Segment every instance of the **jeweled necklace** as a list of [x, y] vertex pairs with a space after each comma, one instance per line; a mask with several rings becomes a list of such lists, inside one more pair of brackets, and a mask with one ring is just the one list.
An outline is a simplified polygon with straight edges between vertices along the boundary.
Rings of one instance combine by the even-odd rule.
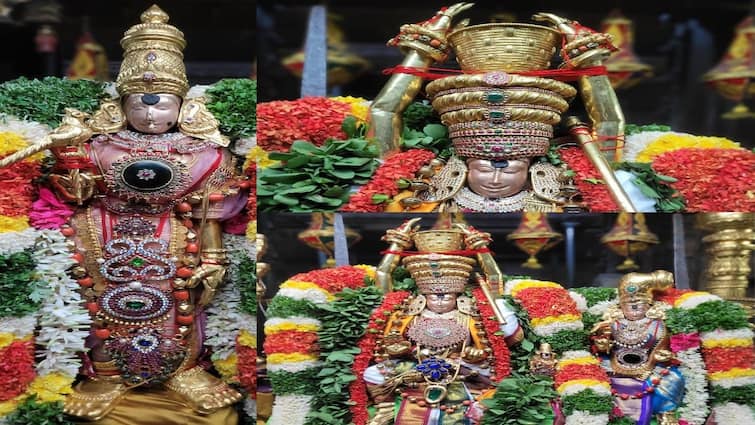
[[473, 192], [467, 187], [463, 187], [453, 198], [459, 206], [477, 212], [484, 212], [499, 213], [521, 211], [524, 207], [524, 201], [530, 193], [527, 191], [522, 191], [509, 197], [501, 198], [487, 198]]

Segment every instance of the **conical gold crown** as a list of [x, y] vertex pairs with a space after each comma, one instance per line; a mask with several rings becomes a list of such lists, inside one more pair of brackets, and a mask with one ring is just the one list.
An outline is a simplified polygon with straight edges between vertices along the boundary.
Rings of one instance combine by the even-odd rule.
[[115, 86], [121, 96], [136, 93], [167, 93], [184, 97], [189, 87], [183, 60], [183, 49], [187, 46], [182, 32], [168, 23], [169, 17], [158, 5], [154, 5], [141, 14], [141, 23], [133, 26], [125, 32], [124, 36], [121, 40], [121, 45], [124, 49], [124, 56]]

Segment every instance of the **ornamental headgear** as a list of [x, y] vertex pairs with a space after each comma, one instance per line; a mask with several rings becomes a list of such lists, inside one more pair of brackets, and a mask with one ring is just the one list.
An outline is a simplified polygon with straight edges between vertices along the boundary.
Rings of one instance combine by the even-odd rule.
[[116, 82], [116, 89], [121, 96], [137, 93], [163, 93], [174, 94], [183, 98], [188, 90], [189, 86], [183, 61], [183, 49], [187, 46], [183, 33], [174, 26], [167, 24], [169, 17], [161, 8], [154, 4], [141, 15], [141, 23], [133, 26], [126, 31], [121, 41], [121, 45], [124, 49], [123, 61]]
[[667, 271], [660, 270], [650, 273], [628, 273], [620, 280], [618, 290], [620, 303], [646, 302], [652, 305], [653, 301], [653, 292], [670, 288], [674, 286], [674, 281], [673, 274]]
[[430, 230], [415, 233], [413, 239], [416, 247], [420, 254], [404, 258], [404, 264], [416, 283], [420, 294], [447, 293], [459, 293], [463, 292], [476, 263], [475, 259], [450, 253], [462, 250], [463, 234], [456, 230]]

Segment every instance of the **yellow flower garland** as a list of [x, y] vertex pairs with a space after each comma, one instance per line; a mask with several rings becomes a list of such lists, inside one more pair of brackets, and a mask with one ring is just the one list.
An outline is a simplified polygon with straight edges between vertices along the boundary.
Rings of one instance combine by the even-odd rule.
[[557, 367], [560, 370], [568, 366], [573, 365], [599, 365], [600, 363], [595, 357], [586, 356], [584, 357], [580, 357], [571, 359], [559, 360]]
[[308, 324], [300, 324], [292, 321], [290, 322], [284, 322], [273, 325], [265, 325], [265, 333], [270, 334], [276, 332], [290, 331], [311, 332], [316, 332], [319, 330], [319, 326], [314, 324], [306, 323]]
[[751, 339], [741, 338], [728, 338], [726, 339], [707, 339], [703, 340], [702, 344], [703, 348], [737, 348], [748, 347], [753, 346], [753, 342]]
[[[27, 147], [29, 146], [29, 142], [20, 135], [13, 132], [0, 132], [0, 156], [5, 156]], [[44, 153], [40, 152], [25, 159], [24, 161], [37, 162], [44, 158]]]
[[717, 372], [709, 374], [710, 381], [716, 381], [720, 380], [737, 378], [748, 377], [755, 377], [755, 369], [747, 368], [733, 368], [727, 371]]
[[574, 380], [570, 380], [562, 384], [556, 390], [560, 395], [567, 391], [569, 387], [580, 385], [590, 388], [594, 388], [596, 389], [602, 387], [610, 391], [610, 387], [609, 383], [593, 379], [578, 379]]
[[735, 149], [740, 148], [739, 144], [728, 139], [720, 137], [710, 137], [681, 134], [667, 133], [647, 145], [637, 156], [636, 161], [641, 162], [652, 162], [657, 156], [667, 152], [685, 148], [716, 149]]
[[44, 402], [51, 402], [64, 401], [67, 395], [73, 392], [71, 385], [74, 381], [73, 377], [68, 376], [58, 373], [51, 373], [46, 375], [36, 377], [27, 389], [27, 394], [35, 394], [38, 400]]
[[28, 216], [12, 217], [4, 216], [0, 216], [0, 233], [15, 232], [19, 232], [24, 230], [29, 227]]
[[554, 282], [543, 281], [523, 280], [515, 284], [511, 291], [511, 296], [516, 297], [519, 292], [526, 289], [533, 288], [554, 288], [561, 289], [562, 286]]
[[267, 356], [267, 363], [271, 364], [294, 363], [309, 361], [313, 361], [317, 360], [319, 356], [316, 354], [292, 353], [272, 353]]
[[362, 122], [366, 122], [368, 117], [369, 109], [369, 102], [365, 99], [360, 97], [344, 96], [340, 96], [336, 97], [331, 97], [332, 100], [336, 101], [350, 105], [351, 109], [351, 115], [352, 115]]

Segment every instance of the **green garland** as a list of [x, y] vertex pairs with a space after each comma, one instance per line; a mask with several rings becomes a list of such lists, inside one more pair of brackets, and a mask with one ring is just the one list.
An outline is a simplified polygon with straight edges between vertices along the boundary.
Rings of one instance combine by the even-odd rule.
[[755, 384], [748, 385], [728, 388], [712, 385], [710, 393], [711, 399], [711, 404], [715, 406], [730, 403], [734, 403], [748, 406], [753, 409], [755, 409]]
[[300, 394], [313, 394], [319, 391], [319, 386], [316, 376], [320, 369], [314, 368], [310, 368], [305, 370], [297, 372], [280, 371], [268, 372], [268, 377], [277, 395]]
[[589, 332], [593, 327], [596, 324], [602, 320], [602, 316], [597, 315], [587, 312], [582, 312], [582, 321], [584, 325], [584, 329]]
[[320, 358], [323, 363], [317, 375], [319, 389], [315, 392], [311, 404], [311, 410], [306, 422], [310, 425], [333, 424], [349, 424], [351, 420], [350, 403], [343, 395], [350, 383], [358, 378], [352, 374], [353, 357], [360, 352], [356, 345], [365, 332], [372, 311], [380, 305], [383, 297], [381, 291], [372, 285], [353, 290], [347, 288], [338, 294], [333, 302], [319, 306], [318, 319], [323, 323], [318, 333], [318, 341], [321, 351]]
[[586, 299], [588, 308], [593, 306], [601, 302], [613, 300], [617, 298], [617, 292], [616, 288], [590, 287], [584, 287], [582, 288], [572, 288], [570, 290], [580, 294]]
[[244, 312], [251, 315], [256, 315], [257, 302], [256, 295], [256, 263], [257, 262], [243, 254], [238, 265], [238, 277], [241, 299], [240, 309]]
[[402, 266], [397, 266], [394, 270], [392, 274], [393, 286], [393, 291], [407, 291], [411, 293], [416, 293], [417, 289], [416, 283], [406, 268]]
[[298, 316], [311, 317], [316, 313], [317, 308], [311, 301], [292, 298], [278, 295], [273, 298], [268, 306], [267, 313], [267, 317], [281, 317]]
[[30, 80], [23, 77], [0, 84], [0, 113], [17, 117], [24, 120], [40, 122], [54, 128], [60, 125], [65, 108], [73, 108], [86, 113], [92, 113], [98, 109], [101, 100], [107, 98], [108, 94], [104, 90], [104, 83], [87, 80], [71, 80], [54, 77], [47, 77], [42, 80]]
[[667, 311], [667, 315], [666, 324], [673, 333], [687, 333], [696, 331], [703, 332], [709, 332], [720, 328], [724, 330], [734, 330], [748, 327], [749, 325], [747, 313], [741, 305], [733, 302], [722, 300], [704, 302], [692, 309], [685, 310], [676, 308]]
[[267, 211], [284, 209], [291, 212], [334, 211], [347, 202], [350, 195], [349, 186], [367, 183], [379, 164], [376, 158], [378, 154], [376, 145], [363, 138], [354, 138], [344, 141], [329, 140], [320, 148], [308, 142], [294, 141], [288, 153], [275, 152], [269, 155], [270, 159], [283, 161], [279, 164], [262, 169], [258, 175], [257, 197], [260, 210]]
[[582, 350], [588, 345], [588, 330], [563, 330], [544, 338], [544, 340], [550, 344], [555, 352], [562, 353], [567, 351]]
[[440, 124], [440, 118], [427, 101], [417, 101], [409, 105], [403, 113], [403, 123], [406, 128], [413, 130], [422, 131], [425, 126], [429, 124]]
[[20, 317], [37, 311], [41, 302], [47, 295], [46, 283], [36, 280], [35, 271], [36, 264], [31, 253], [24, 251], [8, 255], [0, 255], [0, 292], [2, 296], [0, 300], [0, 317]]
[[609, 423], [611, 425], [636, 425], [636, 421], [628, 417], [624, 416], [620, 417], [618, 417], [610, 418]]
[[206, 92], [210, 99], [206, 106], [220, 123], [220, 128], [223, 133], [232, 139], [254, 136], [256, 129], [257, 84], [255, 80], [247, 79], [223, 79], [212, 85]]
[[38, 403], [34, 394], [21, 403], [14, 412], [3, 418], [6, 425], [73, 425], [75, 424], [67, 419], [63, 412], [63, 402], [46, 402]]
[[671, 127], [666, 125], [662, 125], [656, 124], [645, 125], [627, 124], [624, 131], [625, 136], [629, 136], [638, 133], [652, 131], [659, 131], [664, 132], [671, 131]]
[[554, 417], [549, 403], [558, 396], [553, 388], [553, 382], [549, 377], [515, 374], [501, 381], [497, 386], [495, 394], [492, 398], [484, 400], [483, 403], [487, 408], [480, 425], [489, 425], [552, 424]]
[[595, 414], [610, 413], [613, 408], [613, 400], [611, 395], [601, 395], [590, 389], [585, 390], [562, 398], [562, 408], [565, 415], [567, 416], [571, 415], [574, 411], [583, 411]]

